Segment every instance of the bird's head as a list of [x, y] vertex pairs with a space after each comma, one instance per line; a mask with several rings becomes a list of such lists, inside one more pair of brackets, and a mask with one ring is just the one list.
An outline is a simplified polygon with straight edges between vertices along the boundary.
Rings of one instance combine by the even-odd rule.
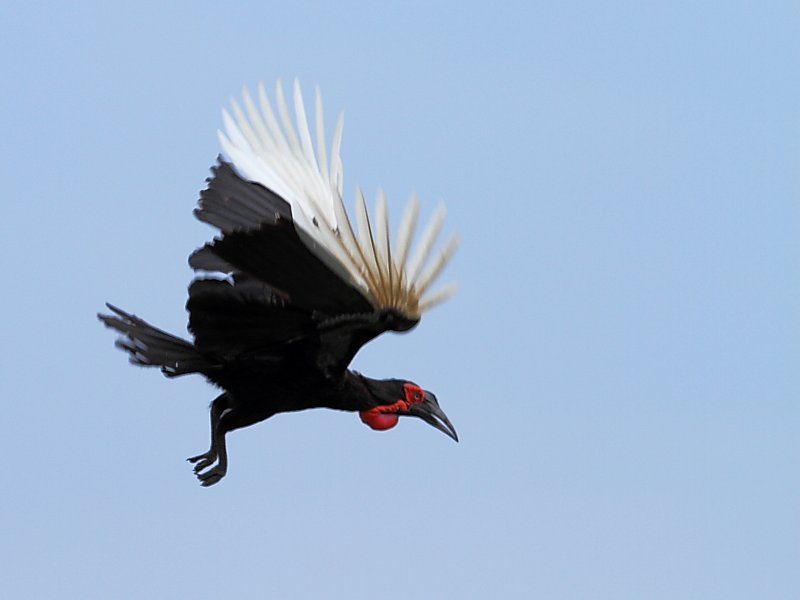
[[400, 416], [413, 416], [419, 418], [447, 435], [457, 442], [458, 438], [456, 431], [446, 415], [440, 407], [434, 394], [423, 389], [414, 383], [401, 380], [383, 380], [377, 385], [370, 385], [370, 391], [374, 399], [379, 403], [375, 406], [359, 412], [361, 421], [374, 430], [385, 430], [393, 428], [398, 422]]

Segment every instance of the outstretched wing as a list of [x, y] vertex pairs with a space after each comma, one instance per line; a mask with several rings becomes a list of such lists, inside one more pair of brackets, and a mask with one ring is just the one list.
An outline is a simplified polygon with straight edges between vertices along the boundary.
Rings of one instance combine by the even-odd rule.
[[200, 350], [232, 361], [242, 355], [267, 357], [271, 360], [281, 358], [289, 349], [302, 346], [303, 352], [293, 358], [307, 361], [331, 378], [342, 372], [362, 345], [384, 331], [410, 329], [416, 322], [393, 312], [376, 308], [347, 279], [332, 256], [309, 240], [303, 242], [304, 233], [295, 227], [280, 198], [259, 184], [244, 181], [225, 162], [216, 166], [195, 212], [198, 218], [219, 228], [224, 234], [194, 253], [188, 262], [196, 271], [217, 273], [213, 279], [203, 272], [189, 287], [190, 329]]
[[[189, 291], [190, 324], [200, 346], [211, 344], [224, 353], [250, 351], [300, 340], [316, 344], [315, 365], [330, 375], [344, 369], [362, 344], [387, 330], [406, 331], [418, 323], [422, 311], [445, 299], [454, 289], [453, 285], [430, 295], [427, 291], [456, 248], [455, 236], [435, 255], [430, 254], [445, 217], [442, 207], [435, 214], [408, 261], [419, 204], [413, 197], [407, 206], [394, 249], [390, 245], [386, 199], [379, 193], [373, 229], [361, 191], [356, 197], [357, 236], [354, 232], [342, 200], [342, 167], [339, 155], [343, 118], [338, 120], [329, 155], [326, 149], [320, 94], [316, 93], [316, 153], [312, 144], [298, 82], [294, 84], [294, 105], [297, 127], [291, 121], [280, 83], [275, 87], [279, 119], [275, 117], [262, 85], [259, 89], [259, 111], [245, 89], [242, 94], [246, 113], [233, 101], [233, 117], [223, 112], [227, 134], [219, 133], [222, 145], [232, 164], [220, 160], [194, 214], [224, 234], [189, 257], [194, 270], [218, 272], [230, 277], [226, 282], [197, 281]], [[267, 292], [254, 290], [257, 285], [266, 286]]]

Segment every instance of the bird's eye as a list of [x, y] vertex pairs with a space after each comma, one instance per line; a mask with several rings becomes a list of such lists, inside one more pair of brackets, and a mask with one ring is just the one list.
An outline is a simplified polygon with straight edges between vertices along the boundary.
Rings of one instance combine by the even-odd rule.
[[407, 382], [404, 386], [405, 399], [407, 403], [412, 404], [418, 404], [424, 400], [424, 391], [419, 387], [415, 385]]

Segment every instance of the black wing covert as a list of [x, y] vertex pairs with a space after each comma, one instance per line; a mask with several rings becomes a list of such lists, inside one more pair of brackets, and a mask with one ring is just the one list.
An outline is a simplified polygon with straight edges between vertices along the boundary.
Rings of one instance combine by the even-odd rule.
[[[190, 258], [190, 265], [196, 268], [210, 253], [237, 271], [245, 273], [267, 284], [279, 292], [285, 294], [293, 305], [312, 311], [317, 311], [329, 316], [347, 314], [373, 312], [373, 307], [359, 291], [335, 272], [303, 243], [293, 223], [281, 217], [272, 223], [264, 222], [256, 229], [229, 233], [207, 245]], [[325, 252], [320, 248], [315, 248], [319, 252]]]
[[315, 324], [309, 314], [288, 304], [262, 282], [236, 275], [232, 280], [197, 279], [190, 284], [187, 308], [190, 314], [189, 329], [195, 337], [195, 346], [202, 352], [210, 353], [230, 361], [243, 353], [257, 351], [267, 352], [276, 347], [314, 334]]

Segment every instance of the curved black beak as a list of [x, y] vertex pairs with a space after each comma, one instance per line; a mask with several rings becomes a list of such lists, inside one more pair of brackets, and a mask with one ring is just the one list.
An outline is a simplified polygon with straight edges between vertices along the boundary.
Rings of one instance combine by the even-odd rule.
[[442, 432], [458, 443], [458, 437], [454, 427], [440, 407], [434, 394], [426, 391], [422, 402], [411, 406], [408, 411], [408, 415], [419, 417], [430, 425]]

